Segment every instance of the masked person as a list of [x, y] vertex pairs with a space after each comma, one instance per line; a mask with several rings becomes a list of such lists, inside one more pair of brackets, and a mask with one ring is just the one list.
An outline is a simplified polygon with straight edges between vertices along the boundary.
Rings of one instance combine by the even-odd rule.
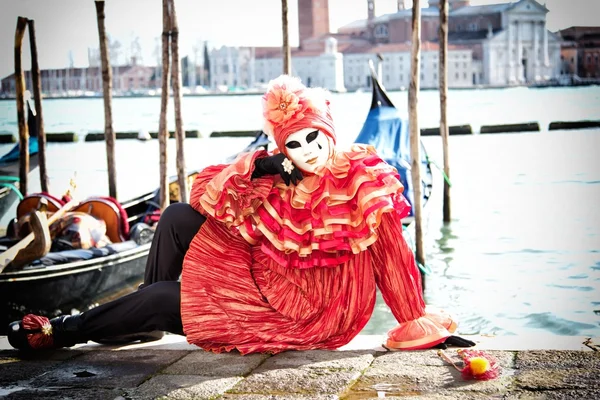
[[373, 312], [378, 287], [399, 324], [387, 334], [386, 347], [397, 350], [421, 349], [444, 345], [473, 346], [473, 342], [452, 335], [456, 325], [449, 315], [426, 308], [422, 295], [420, 276], [411, 250], [403, 238], [401, 220], [410, 211], [397, 171], [379, 157], [372, 146], [354, 144], [347, 152], [336, 149], [336, 136], [330, 109], [329, 92], [319, 88], [307, 88], [296, 78], [283, 75], [271, 82], [263, 99], [264, 130], [278, 146], [275, 154], [262, 150], [241, 154], [233, 163], [208, 167], [198, 174], [191, 191], [190, 204], [176, 204], [169, 207], [160, 219], [150, 254], [143, 289], [75, 316], [63, 316], [52, 319], [29, 315], [9, 326], [9, 341], [16, 348], [64, 347], [89, 340], [101, 341], [121, 335], [157, 330], [186, 335], [188, 342], [213, 352], [237, 350], [242, 354], [258, 352], [276, 353], [287, 350], [334, 349], [346, 344], [362, 330]]

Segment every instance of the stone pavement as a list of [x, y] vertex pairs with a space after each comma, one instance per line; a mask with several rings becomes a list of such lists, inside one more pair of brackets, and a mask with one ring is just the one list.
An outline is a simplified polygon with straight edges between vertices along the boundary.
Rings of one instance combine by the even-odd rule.
[[[359, 336], [348, 345], [336, 351], [291, 351], [272, 356], [260, 354], [242, 356], [237, 353], [212, 354], [190, 345], [181, 336], [166, 335], [161, 341], [117, 347], [98, 345], [92, 342], [72, 348], [27, 356], [10, 349], [5, 336], [0, 338], [0, 399], [103, 399], [114, 400], [137, 399], [256, 399], [336, 399], [355, 400], [401, 397], [410, 399], [600, 399], [600, 338], [541, 336], [469, 337], [478, 343], [476, 347], [497, 357], [502, 367], [502, 375], [493, 381], [464, 381], [454, 367], [439, 357], [436, 350], [401, 352], [390, 352], [381, 347], [382, 336]], [[455, 349], [447, 349], [445, 353], [461, 365]]]

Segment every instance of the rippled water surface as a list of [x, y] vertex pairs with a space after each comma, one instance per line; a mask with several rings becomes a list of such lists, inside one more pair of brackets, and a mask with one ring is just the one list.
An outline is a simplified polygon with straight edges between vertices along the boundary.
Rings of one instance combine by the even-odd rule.
[[[434, 199], [427, 207], [426, 258], [432, 273], [426, 277], [426, 301], [454, 313], [459, 321], [459, 332], [509, 334], [544, 332], [565, 335], [600, 335], [600, 191], [600, 130], [547, 131], [548, 122], [559, 120], [600, 119], [600, 87], [556, 89], [516, 89], [450, 92], [450, 125], [470, 123], [477, 130], [480, 125], [540, 121], [542, 132], [515, 134], [456, 136], [450, 138], [453, 221], [445, 227], [441, 222], [441, 198]], [[62, 190], [75, 169], [82, 193], [103, 194], [107, 192], [106, 164], [103, 142], [79, 142], [70, 144], [49, 143], [48, 156], [52, 190]], [[215, 130], [260, 129], [260, 100], [258, 96], [184, 98], [184, 121], [186, 129]], [[156, 187], [158, 180], [158, 145], [156, 141], [144, 142], [122, 140], [116, 146], [119, 199], [126, 199]], [[47, 132], [71, 131], [82, 133], [101, 130], [103, 126], [102, 100], [55, 100], [43, 102]], [[160, 99], [155, 98], [114, 99], [115, 130], [157, 130]], [[348, 144], [357, 135], [370, 103], [369, 93], [334, 95], [334, 109], [340, 144]], [[248, 138], [186, 139], [186, 161], [190, 169], [221, 161], [224, 156], [244, 148]], [[419, 106], [421, 127], [434, 127], [439, 119], [437, 92], [422, 92]], [[395, 320], [381, 299], [364, 333], [382, 333], [395, 326]], [[0, 131], [17, 132], [13, 101], [0, 101]], [[441, 140], [437, 137], [424, 137], [424, 142], [431, 158], [442, 166]], [[406, 92], [392, 92], [391, 97], [400, 109], [406, 106]], [[175, 143], [170, 141], [171, 173], [175, 173]], [[36, 190], [36, 173], [31, 173], [32, 190]], [[0, 155], [9, 149], [9, 145], [0, 145]], [[436, 173], [436, 182], [441, 186], [441, 176]]]

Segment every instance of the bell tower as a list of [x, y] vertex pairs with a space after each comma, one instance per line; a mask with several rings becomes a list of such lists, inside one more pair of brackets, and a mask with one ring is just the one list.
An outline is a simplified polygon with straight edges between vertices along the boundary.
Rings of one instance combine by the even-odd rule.
[[303, 41], [310, 38], [317, 37], [330, 33], [328, 0], [298, 0], [298, 16], [299, 36], [300, 48], [302, 45]]
[[375, 1], [373, 0], [367, 0], [368, 12], [368, 20], [370, 21], [374, 19], [375, 17]]
[[367, 0], [368, 14], [367, 25], [367, 29], [368, 35], [371, 41], [374, 41], [375, 18], [375, 1], [373, 0]]

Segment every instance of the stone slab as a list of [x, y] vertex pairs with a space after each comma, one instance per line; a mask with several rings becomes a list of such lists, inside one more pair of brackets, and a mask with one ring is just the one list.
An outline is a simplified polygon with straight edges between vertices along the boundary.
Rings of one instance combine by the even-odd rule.
[[135, 399], [175, 399], [179, 400], [206, 399], [213, 399], [221, 395], [227, 390], [231, 388], [243, 378], [239, 377], [209, 377], [194, 375], [161, 375], [153, 377], [136, 389], [130, 391], [130, 396]]
[[226, 393], [219, 399], [226, 400], [338, 400], [341, 398], [337, 395], [314, 395], [316, 394], [306, 395], [293, 394], [283, 395], [264, 395], [242, 394], [232, 394]]
[[270, 356], [265, 354], [253, 354], [242, 356], [238, 353], [225, 353], [217, 354], [209, 352], [200, 351], [191, 352], [178, 361], [166, 368], [163, 373], [167, 374], [184, 375], [198, 375], [212, 377], [230, 377], [245, 376], [249, 374]]
[[0, 354], [0, 388], [4, 389], [13, 387], [16, 385], [25, 385], [31, 380], [58, 366], [63, 361], [75, 357], [82, 353], [75, 351], [63, 351], [39, 352], [28, 354], [15, 351], [2, 351]]
[[[487, 396], [505, 394], [510, 387], [514, 373], [512, 368], [514, 355], [510, 353], [489, 353], [496, 357], [503, 369], [500, 377], [491, 381], [465, 381], [458, 370], [451, 364], [442, 359], [433, 349], [424, 351], [404, 352], [391, 352], [380, 356], [375, 359], [371, 366], [351, 389], [352, 394], [380, 392], [392, 396], [402, 396], [439, 393], [440, 391], [477, 393]], [[446, 353], [459, 367], [463, 367], [459, 357], [446, 349]]]
[[141, 349], [133, 351], [105, 351], [89, 352], [66, 363], [33, 380], [30, 384], [35, 387], [58, 387], [73, 388], [77, 387], [114, 388], [132, 388], [139, 385], [150, 376], [155, 374], [169, 365], [185, 356], [187, 352], [178, 351], [160, 352]]
[[289, 351], [280, 353], [266, 360], [255, 372], [263, 372], [272, 370], [296, 368], [305, 368], [312, 369], [321, 368], [333, 370], [339, 370], [360, 371], [366, 369], [373, 362], [375, 352], [371, 350], [357, 351], [338, 351], [313, 350], [309, 351]]
[[0, 398], [7, 400], [30, 400], [34, 399], [55, 400], [96, 400], [100, 399], [117, 400], [124, 400], [123, 391], [119, 389], [89, 388], [81, 389], [72, 389], [58, 387], [54, 388], [25, 389], [12, 392], [3, 397], [0, 390]]
[[505, 398], [507, 400], [593, 400], [600, 399], [600, 390], [544, 390], [536, 392], [532, 391], [527, 391], [512, 393]]
[[521, 389], [528, 390], [558, 390], [562, 389], [579, 390], [584, 390], [589, 389], [600, 390], [600, 372], [596, 370], [577, 368], [571, 368], [569, 369], [550, 369], [530, 370], [517, 373], [515, 380], [516, 386]]
[[523, 352], [517, 352], [515, 360], [515, 367], [522, 370], [529, 369], [562, 369], [579, 368], [596, 370], [600, 373], [600, 352], [555, 351], [527, 351]]
[[530, 350], [562, 350], [585, 351], [594, 351], [587, 344], [592, 339], [582, 336], [563, 336], [548, 334], [526, 334], [501, 336], [483, 335], [467, 335], [461, 336], [477, 342], [476, 348], [484, 350], [521, 351]]
[[262, 372], [254, 372], [228, 392], [232, 394], [292, 395], [335, 395], [346, 391], [360, 376], [360, 371], [339, 371], [329, 370], [325, 368], [286, 368], [282, 369], [266, 370]]

